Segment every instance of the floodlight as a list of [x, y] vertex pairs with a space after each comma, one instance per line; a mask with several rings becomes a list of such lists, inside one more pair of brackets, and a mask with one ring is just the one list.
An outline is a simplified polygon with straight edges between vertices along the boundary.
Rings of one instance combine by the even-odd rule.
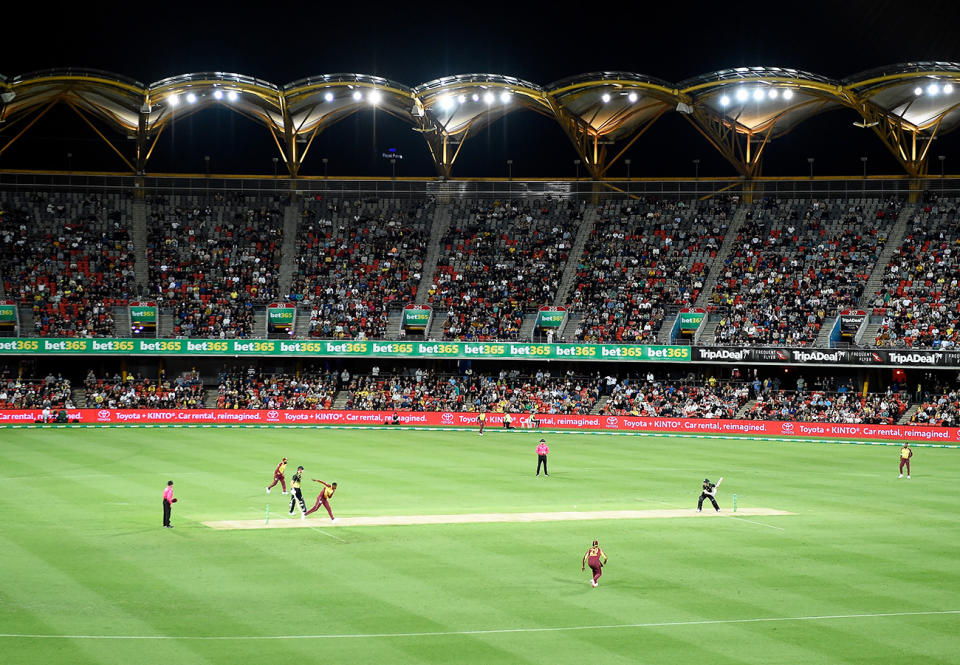
[[372, 90], [368, 96], [368, 100], [370, 104], [375, 105], [381, 101], [382, 97], [381, 93], [377, 90]]
[[940, 86], [936, 83], [931, 83], [927, 88], [927, 93], [932, 96], [937, 95], [940, 91]]
[[721, 106], [724, 107], [728, 106], [730, 102], [730, 98], [726, 95], [722, 95], [719, 101]]
[[628, 98], [629, 102], [634, 103], [638, 100], [638, 95], [634, 92], [632, 92], [628, 94]]
[[783, 99], [788, 100], [792, 99], [794, 93], [791, 89], [787, 89], [783, 91]]
[[758, 88], [753, 92], [753, 97], [755, 101], [760, 101], [764, 99], [764, 93], [763, 89], [759, 88]]
[[611, 98], [609, 94], [605, 93], [601, 96], [601, 101], [602, 99], [603, 103], [607, 103], [609, 102]]
[[168, 104], [172, 107], [174, 107], [178, 106], [180, 100], [178, 95], [171, 95], [166, 99], [168, 100]]
[[213, 93], [214, 98], [218, 100], [221, 100], [224, 96], [222, 91], [218, 89], [216, 89]]
[[334, 99], [334, 95], [332, 92], [328, 91], [324, 94], [324, 100], [327, 102], [332, 102]]
[[358, 90], [352, 94], [352, 98], [356, 101], [358, 101], [362, 100], [362, 96], [361, 92]]
[[768, 97], [771, 99], [777, 99], [778, 95], [779, 94], [777, 89], [775, 88], [771, 88], [768, 92]]
[[235, 102], [239, 97], [239, 93], [236, 91], [231, 91], [233, 90], [229, 91], [228, 90], [227, 97], [228, 101]]
[[943, 90], [944, 94], [951, 94], [953, 91], [953, 85], [950, 83], [948, 83], [943, 86]]
[[500, 96], [500, 101], [503, 103], [509, 103], [512, 95], [509, 91], [503, 91]]
[[188, 93], [186, 98], [188, 103], [193, 104], [197, 102], [197, 96], [193, 93]]
[[484, 100], [487, 104], [491, 104], [494, 102], [495, 98], [492, 92], [488, 92], [484, 94]]
[[477, 102], [480, 100], [480, 96], [478, 94], [474, 93], [471, 98], [473, 102]]
[[737, 100], [742, 102], [748, 100], [748, 94], [746, 89], [740, 88], [736, 93]]
[[919, 86], [914, 89], [914, 93], [917, 97], [918, 96], [922, 95], [923, 91], [921, 87], [920, 88]]
[[466, 96], [462, 94], [458, 96], [458, 100], [461, 105], [462, 104], [466, 103]]
[[453, 108], [454, 104], [452, 97], [447, 96], [440, 99], [440, 104], [441, 108], [445, 111], [449, 111]]

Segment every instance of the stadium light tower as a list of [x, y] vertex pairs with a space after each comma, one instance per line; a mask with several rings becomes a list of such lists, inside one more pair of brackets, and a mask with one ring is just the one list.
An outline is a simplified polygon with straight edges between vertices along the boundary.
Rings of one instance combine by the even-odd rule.
[[509, 158], [506, 162], [508, 169], [508, 180], [512, 182], [512, 170], [513, 160]]
[[867, 167], [868, 157], [866, 156], [862, 156], [861, 155], [860, 160], [862, 162], [863, 170], [863, 179], [865, 180], [867, 176]]
[[278, 161], [279, 161], [278, 157], [273, 157], [272, 159], [274, 171], [274, 175], [275, 179], [278, 178]]
[[574, 160], [575, 172], [575, 178], [578, 182], [579, 180], [579, 173], [581, 161], [580, 159], [576, 159]]
[[700, 159], [698, 158], [692, 160], [695, 168], [695, 180], [699, 181], [699, 169]]
[[626, 175], [628, 181], [630, 178], [630, 173], [631, 159], [627, 157], [624, 161], [626, 166]]
[[812, 180], [814, 176], [813, 173], [813, 167], [815, 159], [814, 157], [809, 157], [808, 156], [807, 161], [809, 165], [809, 176], [811, 180]]
[[327, 179], [328, 175], [328, 158], [325, 157], [321, 159], [324, 167], [324, 178]]

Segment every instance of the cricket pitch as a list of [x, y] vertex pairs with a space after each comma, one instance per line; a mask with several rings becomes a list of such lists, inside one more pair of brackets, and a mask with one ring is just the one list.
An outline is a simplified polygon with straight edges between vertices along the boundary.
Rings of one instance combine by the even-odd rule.
[[699, 513], [694, 509], [665, 509], [643, 510], [544, 512], [521, 513], [495, 513], [440, 515], [387, 516], [342, 517], [333, 522], [326, 518], [306, 519], [283, 517], [275, 518], [268, 523], [264, 520], [234, 520], [201, 522], [206, 526], [220, 530], [237, 530], [318, 527], [393, 526], [451, 524], [498, 523], [516, 523], [626, 519], [674, 518], [742, 517], [791, 515], [795, 513], [775, 509], [758, 507], [740, 509], [736, 513], [727, 511], [719, 513], [712, 510]]

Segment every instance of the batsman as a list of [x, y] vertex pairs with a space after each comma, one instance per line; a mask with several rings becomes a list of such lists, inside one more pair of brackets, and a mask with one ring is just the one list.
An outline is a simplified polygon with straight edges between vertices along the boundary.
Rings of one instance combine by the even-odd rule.
[[701, 495], [700, 495], [698, 503], [697, 512], [701, 512], [703, 503], [705, 499], [709, 499], [717, 513], [721, 511], [715, 497], [718, 489], [723, 480], [721, 476], [716, 484], [710, 482], [709, 478], [705, 478], [703, 482]]

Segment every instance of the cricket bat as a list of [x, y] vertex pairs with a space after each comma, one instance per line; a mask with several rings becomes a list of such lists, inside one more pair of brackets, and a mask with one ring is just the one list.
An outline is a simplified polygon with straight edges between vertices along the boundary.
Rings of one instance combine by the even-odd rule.
[[711, 496], [716, 496], [719, 487], [723, 480], [723, 477], [720, 477], [713, 489], [712, 493], [711, 491]]

